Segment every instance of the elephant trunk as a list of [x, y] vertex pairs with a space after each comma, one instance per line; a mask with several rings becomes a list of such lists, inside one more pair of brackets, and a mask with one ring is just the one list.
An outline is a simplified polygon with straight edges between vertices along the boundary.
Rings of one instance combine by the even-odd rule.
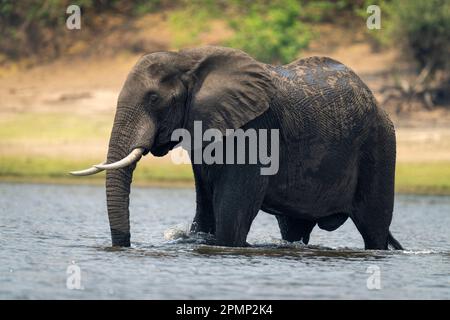
[[[106, 185], [107, 207], [111, 233], [112, 243], [113, 246], [130, 246], [129, 204], [129, 195], [133, 172], [136, 166], [136, 163], [124, 168], [113, 170], [108, 170], [106, 174]], [[119, 152], [114, 148], [108, 152], [108, 162], [120, 160]]]
[[112, 246], [122, 246], [126, 247], [130, 246], [129, 198], [133, 172], [142, 153], [146, 153], [151, 147], [155, 138], [156, 129], [153, 121], [146, 116], [142, 117], [142, 113], [136, 113], [136, 108], [119, 107], [116, 114], [109, 144], [107, 159], [108, 164], [114, 163], [132, 155], [137, 150], [142, 150], [134, 162], [124, 167], [110, 169], [106, 168], [106, 188], [107, 208], [110, 226], [112, 242]]

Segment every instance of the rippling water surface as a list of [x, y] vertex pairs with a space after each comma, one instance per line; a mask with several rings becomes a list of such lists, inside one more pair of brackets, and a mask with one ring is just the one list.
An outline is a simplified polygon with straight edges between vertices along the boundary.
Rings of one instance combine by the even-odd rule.
[[[397, 196], [392, 232], [407, 250], [402, 252], [386, 251], [364, 251], [362, 239], [350, 220], [339, 229], [331, 233], [314, 228], [309, 246], [281, 242], [275, 217], [262, 212], [257, 216], [248, 238], [251, 248], [225, 248], [205, 245], [205, 237], [185, 235], [194, 213], [195, 194], [193, 189], [179, 189], [133, 188], [131, 200], [132, 248], [111, 249], [103, 187], [8, 184], [0, 184], [0, 299], [242, 299], [381, 299], [385, 298], [404, 299], [450, 299], [450, 197], [414, 196]], [[68, 267], [74, 264], [80, 268], [81, 290], [67, 290]], [[367, 284], [376, 286], [375, 277], [379, 274], [381, 289], [369, 290]]]

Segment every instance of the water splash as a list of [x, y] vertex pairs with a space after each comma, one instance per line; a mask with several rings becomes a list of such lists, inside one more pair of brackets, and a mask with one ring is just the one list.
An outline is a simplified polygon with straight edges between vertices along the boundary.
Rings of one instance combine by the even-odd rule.
[[171, 241], [181, 239], [187, 239], [189, 236], [189, 232], [187, 228], [182, 226], [178, 226], [180, 225], [172, 227], [171, 227], [164, 231], [164, 239], [167, 241]]
[[433, 250], [421, 249], [422, 250], [419, 249], [415, 250], [406, 250], [400, 251], [401, 253], [409, 255], [419, 255], [436, 254], [444, 254], [447, 252]]
[[196, 233], [190, 232], [190, 227], [185, 225], [176, 225], [178, 226], [171, 227], [164, 231], [164, 239], [170, 244], [207, 244], [211, 245], [214, 244], [214, 236], [210, 234], [201, 232]]

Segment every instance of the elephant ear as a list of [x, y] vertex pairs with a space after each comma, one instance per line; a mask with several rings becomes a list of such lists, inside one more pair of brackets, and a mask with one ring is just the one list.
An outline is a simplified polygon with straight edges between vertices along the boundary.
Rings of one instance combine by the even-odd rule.
[[213, 128], [218, 129], [225, 135], [227, 129], [237, 129], [266, 111], [269, 107], [272, 92], [274, 91], [272, 81], [261, 63], [258, 62], [242, 51], [225, 48], [213, 48], [207, 48], [207, 53], [201, 58], [190, 72], [190, 77], [193, 81], [193, 85], [186, 126], [188, 130], [192, 130], [194, 121], [202, 121], [203, 130]]

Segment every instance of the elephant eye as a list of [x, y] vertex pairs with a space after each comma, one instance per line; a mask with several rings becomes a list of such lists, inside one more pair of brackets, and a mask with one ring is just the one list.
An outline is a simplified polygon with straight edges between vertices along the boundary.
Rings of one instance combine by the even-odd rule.
[[156, 103], [159, 99], [159, 98], [158, 94], [154, 93], [150, 93], [148, 96], [148, 101], [153, 104], [154, 103]]

